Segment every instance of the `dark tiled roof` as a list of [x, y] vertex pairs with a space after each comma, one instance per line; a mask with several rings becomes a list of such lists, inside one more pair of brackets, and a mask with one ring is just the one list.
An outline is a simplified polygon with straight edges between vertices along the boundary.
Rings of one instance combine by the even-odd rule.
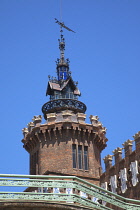
[[50, 95], [51, 91], [54, 90], [62, 91], [67, 85], [69, 82], [70, 84], [70, 85], [73, 89], [74, 90], [74, 94], [78, 95], [82, 95], [81, 94], [79, 90], [74, 83], [72, 79], [73, 78], [68, 78], [67, 80], [63, 82], [61, 86], [60, 85], [59, 83], [55, 83], [50, 81], [48, 83], [47, 92], [46, 90], [46, 95]]

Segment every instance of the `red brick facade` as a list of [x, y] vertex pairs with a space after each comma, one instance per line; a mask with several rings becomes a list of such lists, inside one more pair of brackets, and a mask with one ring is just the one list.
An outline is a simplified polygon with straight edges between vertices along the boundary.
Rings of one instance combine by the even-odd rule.
[[[132, 149], [133, 140], [128, 140], [123, 144], [125, 156], [122, 160], [122, 148], [118, 148], [113, 151], [114, 155], [107, 155], [104, 160], [106, 170], [102, 175], [101, 168], [101, 163], [100, 156], [101, 152], [106, 146], [105, 128], [103, 128], [101, 123], [98, 121], [98, 117], [90, 116], [91, 124], [86, 124], [84, 120], [85, 120], [85, 114], [80, 113], [76, 114], [72, 113], [69, 109], [65, 111], [63, 111], [63, 120], [61, 117], [61, 121], [57, 122], [57, 113], [52, 113], [47, 115], [47, 120], [45, 124], [40, 123], [39, 117], [35, 117], [34, 121], [29, 124], [28, 129], [23, 130], [24, 135], [24, 139], [22, 141], [24, 144], [24, 148], [29, 152], [30, 156], [30, 174], [63, 175], [72, 175], [80, 177], [97, 185], [99, 185], [99, 179], [101, 183], [106, 183], [107, 189], [112, 191], [111, 187], [111, 183], [110, 179], [115, 175], [116, 188], [115, 189], [116, 193], [128, 198], [136, 199], [140, 199], [140, 132], [134, 136], [136, 148], [133, 152]], [[126, 170], [126, 189], [122, 193], [122, 184], [120, 174], [121, 170]], [[79, 156], [78, 151], [79, 145], [82, 150], [82, 158], [83, 160], [81, 169], [79, 169], [77, 164]], [[132, 163], [137, 166], [137, 175], [133, 178], [137, 179], [135, 185], [132, 181], [133, 171], [132, 173], [131, 165]], [[88, 168], [89, 169], [85, 170], [84, 163], [84, 150], [85, 146], [87, 149], [87, 160]], [[73, 167], [73, 145], [75, 145], [76, 151], [76, 167]], [[69, 117], [73, 114], [77, 118], [77, 122], [72, 121], [73, 118]], [[112, 160], [113, 156], [114, 156], [115, 163], [112, 167]]]
[[[69, 175], [74, 175], [83, 178], [87, 179], [93, 183], [99, 185], [99, 180], [101, 173], [101, 164], [100, 155], [101, 151], [105, 148], [107, 140], [105, 136], [105, 131], [101, 124], [98, 120], [91, 120], [91, 124], [87, 124], [83, 121], [77, 122], [71, 122], [70, 118], [61, 122], [55, 122], [53, 117], [53, 120], [49, 118], [49, 120], [44, 124], [36, 124], [28, 129], [28, 133], [26, 133], [24, 139], [21, 141], [24, 143], [24, 147], [30, 154], [30, 174], [46, 174]], [[84, 170], [84, 160], [82, 164], [82, 169], [78, 169], [78, 165], [76, 168], [73, 168], [73, 164], [72, 147], [73, 143], [78, 148], [78, 144], [82, 146], [82, 156], [84, 156], [83, 150], [84, 150], [85, 145], [88, 150], [88, 170]], [[78, 160], [78, 155], [77, 153], [77, 162]], [[77, 152], [78, 153], [78, 149], [77, 148]]]
[[[132, 152], [132, 147], [133, 141], [131, 140], [126, 141], [123, 145], [124, 146], [124, 150], [125, 156], [122, 160], [122, 148], [118, 148], [112, 152], [114, 153], [115, 164], [112, 167], [112, 156], [110, 155], [106, 156], [104, 160], [105, 162], [106, 167], [106, 171], [101, 175], [100, 180], [101, 183], [107, 183], [107, 189], [110, 190], [111, 190], [110, 180], [111, 176], [117, 175], [116, 176], [116, 182], [117, 184], [116, 189], [116, 193], [120, 195], [128, 198], [137, 199], [139, 200], [140, 198], [140, 132], [134, 136], [136, 149], [133, 151]], [[121, 180], [120, 171], [122, 170], [125, 169], [126, 171], [126, 188], [127, 188], [123, 193], [122, 190], [122, 184]], [[132, 162], [136, 167], [136, 172], [135, 176], [133, 175], [134, 173], [132, 169], [131, 170], [131, 166]], [[133, 177], [135, 182], [133, 184]]]

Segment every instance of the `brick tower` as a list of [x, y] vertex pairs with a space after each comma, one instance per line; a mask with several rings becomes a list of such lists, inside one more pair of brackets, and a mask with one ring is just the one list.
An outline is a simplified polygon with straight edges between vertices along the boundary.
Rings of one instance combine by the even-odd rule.
[[42, 106], [42, 111], [46, 122], [41, 125], [41, 115], [34, 117], [32, 122], [28, 123], [28, 128], [23, 129], [24, 138], [22, 141], [26, 150], [30, 155], [30, 174], [61, 175], [74, 175], [82, 178], [95, 184], [99, 185], [99, 178], [101, 174], [101, 163], [100, 156], [101, 152], [106, 146], [107, 139], [105, 136], [106, 130], [98, 120], [98, 117], [91, 115], [90, 118], [91, 124], [85, 123], [86, 113], [85, 115], [86, 108], [85, 104], [78, 100], [78, 98], [81, 94], [75, 82], [73, 81], [69, 67], [69, 59], [65, 59], [64, 53], [65, 51], [65, 40], [62, 32], [62, 24], [61, 26], [59, 44], [60, 54], [60, 58], [56, 60], [57, 78], [51, 78], [49, 75], [49, 80], [46, 92], [46, 95], [50, 95], [50, 100]]

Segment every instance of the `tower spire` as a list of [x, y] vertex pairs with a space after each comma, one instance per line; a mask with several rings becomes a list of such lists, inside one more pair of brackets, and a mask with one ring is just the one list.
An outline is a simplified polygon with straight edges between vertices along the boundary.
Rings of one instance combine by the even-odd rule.
[[64, 56], [65, 50], [65, 41], [63, 33], [63, 28], [66, 28], [68, 30], [72, 30], [70, 29], [64, 25], [64, 23], [59, 21], [56, 19], [55, 18], [57, 24], [58, 23], [60, 26], [60, 39], [58, 39], [59, 43], [60, 54], [60, 58], [56, 60], [58, 61], [56, 61], [57, 67], [57, 71], [58, 81], [65, 80], [67, 80], [70, 74], [69, 69], [69, 59], [65, 59], [65, 54]]
[[64, 63], [64, 57], [65, 45], [65, 41], [64, 37], [62, 33], [63, 32], [62, 27], [61, 28], [60, 33], [61, 31], [60, 39], [58, 39], [59, 43], [60, 55], [60, 62], [63, 63]]
[[59, 113], [64, 110], [70, 110], [75, 113], [85, 113], [86, 109], [86, 105], [79, 101], [78, 102], [78, 98], [81, 94], [77, 86], [77, 83], [73, 81], [72, 76], [71, 78], [71, 73], [69, 70], [69, 59], [65, 59], [64, 53], [65, 51], [65, 40], [63, 34], [63, 28], [67, 29], [69, 31], [75, 32], [72, 30], [63, 24], [65, 23], [59, 21], [55, 18], [57, 24], [60, 25], [60, 39], [58, 39], [59, 43], [60, 54], [60, 58], [57, 59], [56, 64], [57, 74], [57, 78], [53, 78], [53, 76], [51, 80], [49, 75], [49, 79], [48, 86], [47, 88], [46, 95], [50, 95], [50, 101], [44, 104], [42, 108], [42, 111], [44, 115], [44, 118], [47, 119], [47, 115], [46, 114], [55, 112]]
[[55, 17], [56, 23], [58, 23], [60, 26], [60, 39], [58, 39], [59, 43], [60, 55], [60, 62], [63, 63], [64, 63], [64, 58], [65, 44], [65, 40], [63, 34], [63, 28], [68, 29], [66, 30], [71, 31], [75, 33], [75, 32], [66, 26], [65, 26], [64, 22], [62, 22], [58, 21]]

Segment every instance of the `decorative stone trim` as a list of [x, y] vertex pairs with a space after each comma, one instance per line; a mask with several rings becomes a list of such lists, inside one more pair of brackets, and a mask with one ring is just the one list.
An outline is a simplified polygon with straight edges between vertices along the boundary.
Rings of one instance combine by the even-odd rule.
[[56, 113], [48, 113], [50, 114], [46, 114], [46, 116], [48, 124], [53, 123], [55, 122], [56, 118]]
[[32, 122], [30, 122], [26, 125], [28, 126], [28, 130], [29, 132], [33, 130], [32, 129], [34, 128], [34, 123]]
[[23, 128], [22, 131], [24, 137], [28, 134], [29, 130], [28, 132], [28, 128]]
[[136, 146], [137, 148], [137, 146], [140, 142], [140, 131], [133, 136], [135, 141]]
[[106, 170], [110, 168], [111, 166], [112, 168], [112, 159], [113, 155], [107, 155], [107, 157], [106, 155], [104, 159], [103, 159], [105, 164], [105, 168]]
[[122, 145], [124, 146], [125, 153], [125, 156], [130, 154], [132, 151], [133, 140], [128, 139], [129, 140], [125, 141]]
[[35, 126], [41, 125], [40, 124], [42, 121], [42, 116], [40, 115], [36, 116], [34, 116], [32, 120], [33, 120]]
[[108, 153], [108, 155], [103, 158], [105, 159], [103, 159], [105, 163], [109, 161], [112, 161], [113, 157], [112, 159], [113, 155], [109, 155]]
[[118, 154], [118, 153], [122, 154], [122, 150], [123, 148], [118, 147], [113, 151], [112, 151], [114, 155]]
[[89, 117], [92, 125], [93, 124], [96, 122], [96, 124], [99, 119], [99, 117], [97, 116], [90, 115], [90, 117]]
[[135, 140], [140, 137], [140, 131], [133, 136]]
[[77, 113], [77, 119], [79, 123], [85, 123], [86, 115], [86, 114], [81, 113]]
[[72, 116], [73, 114], [74, 113], [70, 110], [64, 110], [66, 111], [62, 111], [62, 115], [65, 116], [65, 115], [68, 116]]
[[128, 146], [132, 146], [133, 144], [133, 140], [127, 139], [129, 140], [125, 141], [122, 145], [124, 146], [124, 148]]

